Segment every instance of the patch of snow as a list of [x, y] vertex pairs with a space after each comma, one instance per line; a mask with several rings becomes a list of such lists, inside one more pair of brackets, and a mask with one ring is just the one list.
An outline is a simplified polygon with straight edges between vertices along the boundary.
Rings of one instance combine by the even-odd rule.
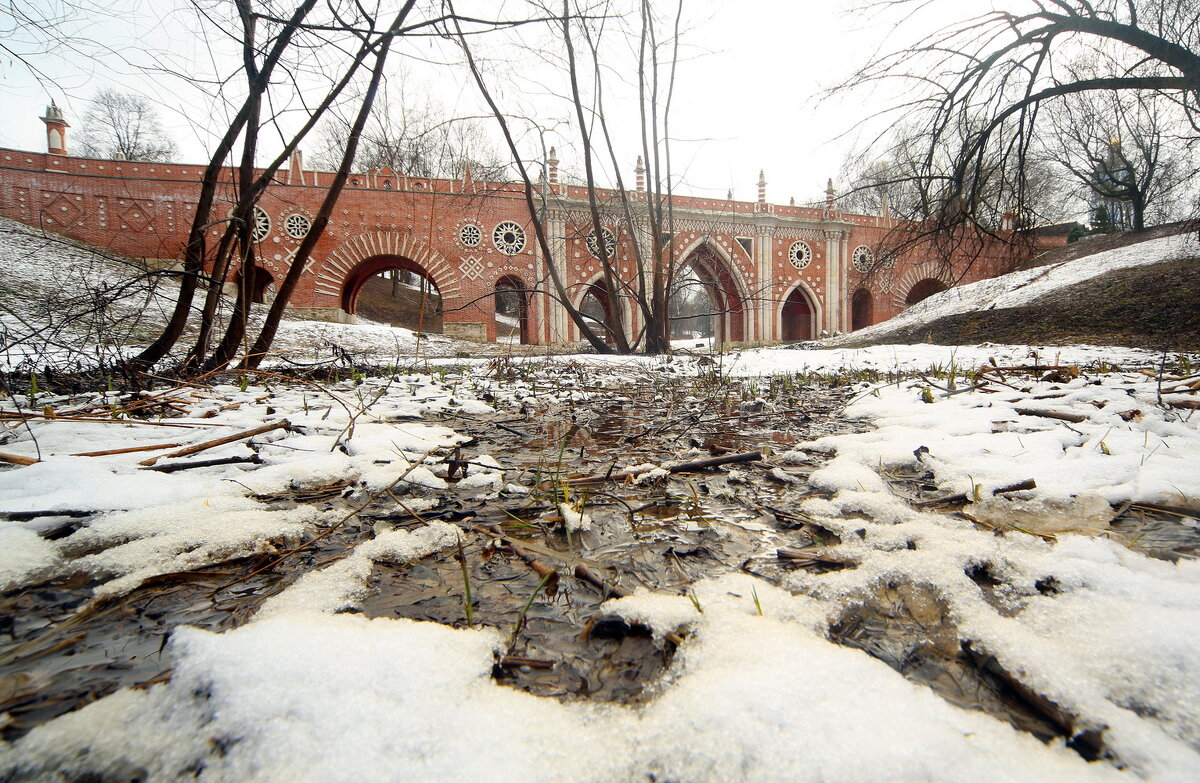
[[1045, 295], [1115, 270], [1165, 262], [1200, 255], [1200, 241], [1195, 232], [1187, 232], [1134, 244], [1069, 261], [1017, 272], [949, 289], [929, 297], [908, 308], [892, 319], [854, 332], [853, 337], [843, 336], [825, 340], [824, 345], [835, 346], [849, 339], [877, 338], [900, 329], [915, 326], [960, 313], [1017, 307], [1030, 304]]

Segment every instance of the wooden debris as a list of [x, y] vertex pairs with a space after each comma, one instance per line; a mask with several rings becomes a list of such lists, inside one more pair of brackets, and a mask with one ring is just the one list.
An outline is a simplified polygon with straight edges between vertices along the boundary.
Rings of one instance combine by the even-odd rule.
[[[914, 503], [918, 507], [952, 504], [965, 504], [973, 500], [965, 493], [956, 493], [942, 497], [924, 500]], [[1027, 490], [1036, 489], [1036, 481], [1031, 478], [1011, 484], [999, 487], [991, 491], [993, 496], [1003, 494]]]
[[497, 665], [503, 668], [512, 668], [523, 667], [546, 670], [551, 669], [556, 665], [556, 661], [549, 659], [531, 657], [514, 655], [503, 655], [498, 662]]
[[543, 579], [550, 579], [551, 590], [557, 585], [557, 571], [537, 558], [531, 553], [525, 549], [516, 541], [504, 534], [497, 525], [485, 525], [482, 529], [499, 538], [520, 558]]
[[177, 448], [182, 445], [178, 443], [168, 443], [164, 444], [159, 444], [121, 448], [73, 454], [69, 456], [90, 457], [97, 457], [157, 450], [168, 448]]
[[574, 566], [573, 572], [575, 577], [599, 589], [606, 598], [610, 596], [620, 598], [628, 596], [629, 592], [618, 586], [607, 583], [584, 564], [579, 563]]
[[35, 458], [13, 454], [0, 452], [0, 461], [18, 465], [27, 466], [40, 462]]
[[267, 423], [256, 428], [208, 441], [144, 460], [137, 464], [144, 466], [153, 466], [158, 460], [186, 456], [216, 447], [278, 429], [289, 429], [291, 425], [287, 418], [276, 422]]
[[55, 517], [85, 518], [101, 512], [93, 510], [68, 509], [66, 510], [44, 510], [22, 511], [0, 511], [0, 518], [6, 519], [10, 521], [28, 521], [39, 518]]
[[859, 562], [856, 558], [842, 555], [833, 554], [824, 549], [813, 547], [781, 547], [776, 550], [777, 557], [794, 565], [805, 565], [820, 564], [833, 566], [841, 568], [858, 566]]
[[[762, 453], [758, 451], [752, 451], [672, 464], [663, 465], [662, 468], [672, 474], [688, 472], [694, 472], [724, 465], [762, 460]], [[646, 471], [617, 471], [609, 474], [586, 477], [571, 480], [573, 484], [583, 484], [602, 483], [608, 481], [624, 481], [636, 478]]]
[[246, 456], [234, 456], [179, 463], [172, 463], [149, 466], [149, 470], [166, 473], [171, 473], [191, 469], [236, 464], [261, 464], [262, 460], [257, 454]]
[[1081, 423], [1088, 420], [1088, 417], [1083, 415], [1059, 411], [1027, 408], [1014, 408], [1015, 412], [1021, 415], [1053, 419], [1065, 421], [1073, 423]]

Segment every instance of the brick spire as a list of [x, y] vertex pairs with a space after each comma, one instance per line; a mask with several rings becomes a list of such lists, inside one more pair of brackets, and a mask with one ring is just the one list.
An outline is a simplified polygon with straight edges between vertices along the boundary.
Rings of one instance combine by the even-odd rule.
[[51, 104], [47, 107], [45, 116], [39, 118], [46, 124], [47, 140], [47, 150], [49, 154], [67, 156], [67, 129], [69, 125], [65, 120], [63, 113], [52, 99]]

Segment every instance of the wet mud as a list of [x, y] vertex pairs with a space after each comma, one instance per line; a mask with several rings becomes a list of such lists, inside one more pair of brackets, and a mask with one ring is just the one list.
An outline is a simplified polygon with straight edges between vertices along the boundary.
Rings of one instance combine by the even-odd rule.
[[[695, 581], [741, 570], [781, 585], [796, 568], [819, 574], [856, 566], [828, 552], [838, 537], [792, 512], [812, 491], [806, 479], [822, 458], [778, 460], [796, 442], [851, 430], [838, 411], [851, 394], [848, 388], [765, 381], [763, 389], [726, 381], [704, 390], [683, 377], [676, 383], [625, 383], [617, 390], [574, 380], [581, 396], [497, 403], [498, 415], [427, 417], [473, 439], [445, 460], [452, 487], [436, 494], [436, 507], [416, 516], [385, 496], [345, 524], [282, 562], [260, 557], [158, 578], [119, 600], [79, 614], [95, 583], [83, 576], [0, 595], [0, 735], [8, 739], [125, 686], [143, 686], [171, 677], [170, 631], [183, 624], [220, 632], [249, 621], [264, 601], [309, 572], [336, 561], [383, 529], [416, 527], [436, 518], [462, 528], [462, 548], [401, 565], [376, 564], [357, 612], [371, 618], [398, 618], [494, 628], [507, 643], [497, 654], [493, 674], [498, 682], [544, 697], [635, 703], [651, 697], [684, 637], [654, 638], [648, 630], [604, 614], [605, 599], [640, 588], [685, 596]], [[1066, 737], [1088, 758], [1103, 756], [1102, 741], [1032, 693], [959, 634], [939, 596], [925, 585], [899, 583], [879, 585], [832, 620], [829, 640], [863, 650], [957, 706], [985, 711], [1039, 738]], [[1110, 532], [1137, 551], [1168, 559], [1194, 557], [1200, 534], [1187, 516], [1137, 507], [1122, 509]], [[764, 458], [645, 480], [605, 480], [624, 468], [754, 452]], [[486, 454], [503, 466], [505, 485], [520, 485], [526, 492], [457, 489], [453, 481]], [[340, 486], [266, 499], [282, 508], [302, 504], [339, 512], [352, 509], [347, 487]], [[917, 502], [937, 497], [937, 487], [923, 475], [892, 477], [894, 491]], [[566, 502], [591, 518], [590, 527], [573, 529], [559, 508]], [[987, 595], [992, 577], [982, 568], [972, 576]]]

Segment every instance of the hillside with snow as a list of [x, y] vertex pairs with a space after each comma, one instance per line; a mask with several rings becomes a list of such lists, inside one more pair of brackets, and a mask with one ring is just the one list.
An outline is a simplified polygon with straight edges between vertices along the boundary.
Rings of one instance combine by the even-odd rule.
[[1089, 342], [1181, 350], [1200, 350], [1200, 275], [1195, 273], [1200, 263], [1200, 240], [1194, 231], [1143, 241], [1069, 261], [1050, 264], [952, 288], [921, 301], [890, 320], [826, 341], [824, 345], [837, 346], [926, 341], [944, 344], [968, 342]]
[[[0, 367], [25, 372], [50, 368], [67, 371], [93, 365], [110, 367], [156, 337], [171, 314], [177, 289], [169, 274], [146, 270], [139, 262], [4, 218], [0, 218]], [[457, 341], [438, 334], [417, 334], [409, 329], [366, 322], [350, 325], [283, 317], [267, 364], [286, 367], [319, 364], [395, 365], [416, 358], [478, 354], [485, 346]], [[185, 337], [177, 350], [185, 350], [190, 345]], [[204, 300], [201, 294], [193, 305], [197, 310]], [[261, 311], [252, 316], [254, 324], [260, 323]]]

